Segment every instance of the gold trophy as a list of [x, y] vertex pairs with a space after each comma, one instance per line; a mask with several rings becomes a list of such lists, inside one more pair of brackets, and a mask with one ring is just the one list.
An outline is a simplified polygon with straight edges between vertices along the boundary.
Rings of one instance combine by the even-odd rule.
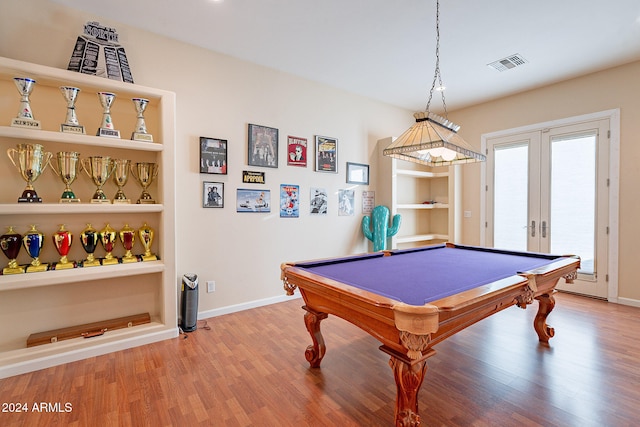
[[37, 230], [35, 225], [31, 225], [31, 229], [24, 235], [22, 242], [30, 257], [33, 258], [31, 264], [26, 269], [26, 273], [35, 272], [43, 272], [48, 270], [48, 264], [42, 262], [38, 259], [44, 242], [44, 234]]
[[85, 172], [93, 181], [97, 187], [90, 203], [112, 203], [106, 196], [102, 188], [103, 186], [108, 180], [115, 168], [113, 160], [107, 156], [93, 156], [81, 160], [82, 166]]
[[147, 132], [146, 127], [145, 119], [143, 114], [149, 102], [149, 99], [139, 98], [132, 98], [137, 114], [137, 120], [134, 132], [132, 133], [131, 140], [150, 142], [153, 142], [153, 136]]
[[65, 188], [60, 199], [60, 203], [70, 203], [74, 202], [78, 203], [81, 201], [75, 195], [70, 186], [76, 179], [80, 165], [79, 152], [59, 152], [55, 155], [57, 161], [50, 165], [54, 173], [60, 177], [65, 185]]
[[80, 125], [77, 118], [75, 110], [75, 103], [80, 90], [79, 88], [66, 86], [61, 86], [60, 88], [62, 95], [67, 103], [66, 123], [60, 125], [60, 131], [66, 133], [85, 134], [84, 126]]
[[141, 196], [137, 201], [137, 204], [154, 204], [156, 203], [147, 190], [158, 174], [158, 165], [155, 163], [143, 162], [139, 162], [132, 165], [131, 172], [135, 180], [140, 184], [143, 189]]
[[116, 231], [108, 224], [106, 224], [105, 228], [102, 229], [99, 234], [99, 238], [106, 253], [102, 261], [102, 265], [114, 265], [119, 263], [118, 259], [111, 254], [114, 248], [117, 237]]
[[113, 103], [116, 96], [115, 94], [108, 92], [98, 92], [97, 94], [101, 105], [103, 108], [103, 116], [101, 125], [97, 132], [97, 136], [117, 138], [120, 138], [120, 134], [119, 130], [115, 130], [114, 125], [111, 118], [110, 111], [111, 106]]
[[21, 96], [19, 113], [16, 118], [12, 119], [11, 126], [24, 127], [34, 129], [41, 129], [40, 121], [34, 119], [30, 105], [29, 96], [31, 93], [36, 82], [36, 80], [29, 78], [23, 78], [15, 77], [14, 82]]
[[7, 154], [13, 164], [19, 171], [24, 180], [28, 183], [20, 198], [18, 198], [18, 203], [29, 202], [41, 203], [42, 199], [38, 196], [33, 187], [33, 184], [46, 168], [52, 158], [52, 153], [48, 152], [44, 152], [43, 146], [38, 144], [18, 144], [16, 148], [11, 148], [7, 150]]
[[115, 183], [118, 186], [118, 190], [114, 198], [113, 203], [116, 204], [130, 204], [131, 200], [127, 198], [123, 191], [123, 188], [126, 184], [128, 180], [130, 169], [130, 165], [131, 161], [124, 159], [114, 159], [114, 170], [113, 174]]
[[126, 225], [120, 230], [119, 235], [121, 241], [126, 251], [125, 255], [122, 259], [122, 263], [133, 263], [138, 262], [138, 258], [134, 255], [133, 255], [131, 251], [133, 247], [135, 239], [135, 230], [131, 228], [128, 224], [124, 224]]
[[158, 257], [154, 254], [151, 253], [151, 247], [153, 242], [154, 236], [154, 229], [145, 223], [138, 231], [139, 237], [145, 251], [142, 257], [142, 261], [151, 261], [158, 260]]
[[82, 262], [82, 266], [84, 267], [101, 266], [100, 261], [94, 257], [94, 253], [97, 247], [99, 240], [99, 233], [90, 225], [92, 224], [87, 224], [87, 227], [81, 232], [80, 237], [81, 244], [83, 248], [87, 254], [87, 259]]
[[23, 266], [19, 266], [16, 260], [18, 256], [22, 243], [22, 236], [14, 231], [13, 226], [9, 226], [7, 232], [0, 237], [0, 247], [2, 251], [9, 260], [9, 264], [3, 269], [2, 274], [4, 275], [25, 273], [25, 269]]
[[66, 230], [64, 224], [61, 224], [59, 230], [53, 234], [52, 238], [55, 247], [60, 256], [61, 256], [60, 261], [55, 264], [55, 270], [71, 269], [76, 267], [76, 263], [68, 260], [67, 256], [70, 250], [73, 238], [71, 231]]

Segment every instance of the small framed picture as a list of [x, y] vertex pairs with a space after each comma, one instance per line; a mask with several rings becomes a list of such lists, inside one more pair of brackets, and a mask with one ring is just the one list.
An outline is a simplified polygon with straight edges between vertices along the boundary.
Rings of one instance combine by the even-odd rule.
[[299, 137], [292, 136], [288, 136], [287, 141], [287, 164], [290, 166], [296, 166], [307, 167], [307, 139]]
[[203, 184], [203, 208], [224, 208], [224, 183], [220, 182], [208, 182], [204, 181]]
[[274, 168], [278, 168], [278, 129], [252, 124], [248, 124], [248, 165], [253, 166], [269, 167]]
[[316, 161], [316, 171], [337, 173], [337, 146], [338, 140], [335, 138], [315, 135]]
[[227, 175], [227, 140], [204, 137], [200, 137], [200, 173], [217, 174]]
[[280, 189], [280, 218], [299, 218], [299, 185], [281, 184]]
[[270, 203], [270, 190], [246, 189], [237, 189], [236, 208], [236, 212], [265, 213], [271, 212]]
[[356, 184], [362, 184], [369, 185], [369, 165], [356, 163], [346, 162], [346, 182]]

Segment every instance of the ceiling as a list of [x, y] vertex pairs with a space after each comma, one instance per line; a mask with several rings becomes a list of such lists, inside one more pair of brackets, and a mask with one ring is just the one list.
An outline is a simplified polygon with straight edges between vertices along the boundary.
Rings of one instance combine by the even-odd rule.
[[[417, 111], [425, 109], [435, 70], [436, 0], [57, 0], [53, 1], [93, 14], [92, 20], [106, 19], [118, 30], [114, 22], [120, 22], [228, 55], [306, 78], [401, 107]], [[440, 6], [440, 69], [445, 90], [447, 110], [452, 110], [640, 59], [640, 2], [636, 0], [544, 0], [530, 1], [498, 0], [442, 0]], [[486, 65], [514, 54], [520, 54], [527, 62], [520, 66], [500, 72]], [[441, 111], [442, 101], [437, 92], [431, 104], [431, 111]]]

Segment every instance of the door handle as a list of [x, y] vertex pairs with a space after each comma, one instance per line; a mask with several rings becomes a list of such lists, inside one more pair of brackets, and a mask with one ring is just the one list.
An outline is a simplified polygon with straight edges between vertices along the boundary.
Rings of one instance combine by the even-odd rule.
[[535, 237], [535, 231], [536, 227], [535, 220], [532, 220], [531, 223], [531, 237]]
[[542, 221], [541, 226], [541, 236], [542, 238], [546, 238], [547, 230], [547, 226], [546, 221]]

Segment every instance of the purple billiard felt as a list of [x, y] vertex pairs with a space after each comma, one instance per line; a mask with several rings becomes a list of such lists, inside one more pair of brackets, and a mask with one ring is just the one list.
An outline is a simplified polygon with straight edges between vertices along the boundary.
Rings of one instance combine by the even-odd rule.
[[558, 256], [543, 254], [524, 254], [487, 250], [480, 248], [436, 246], [414, 250], [394, 251], [390, 257], [377, 253], [313, 263], [301, 263], [296, 266], [328, 278], [399, 301], [412, 305], [421, 305], [515, 275], [519, 272], [527, 271], [542, 267], [554, 261]]

